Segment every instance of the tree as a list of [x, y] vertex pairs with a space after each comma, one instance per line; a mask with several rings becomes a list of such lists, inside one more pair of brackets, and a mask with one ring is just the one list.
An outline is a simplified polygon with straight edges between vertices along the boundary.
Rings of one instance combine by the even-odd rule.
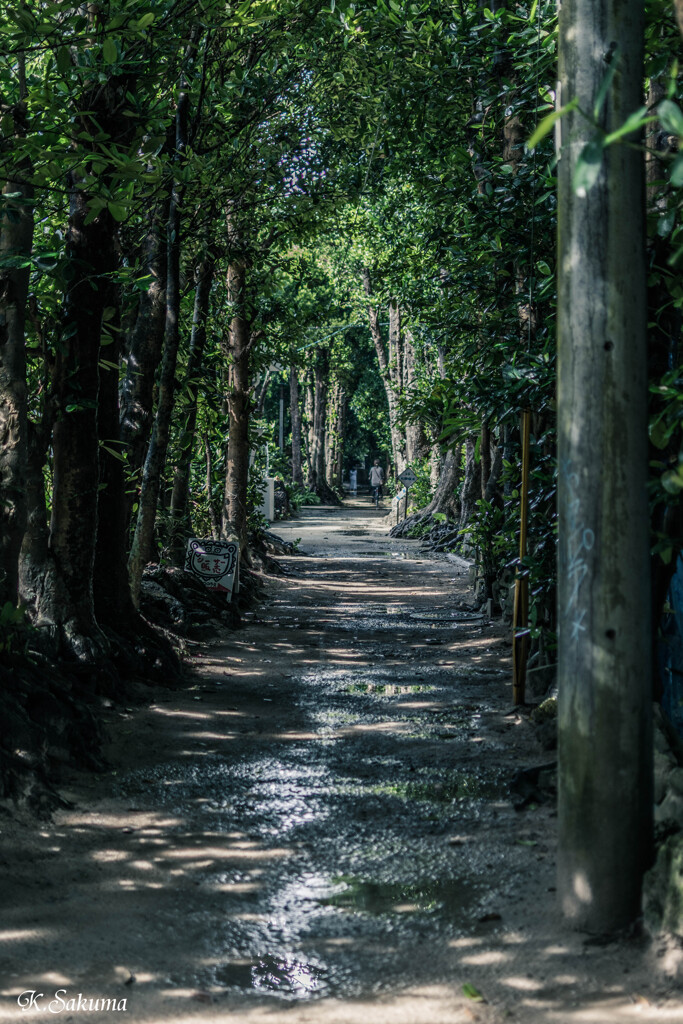
[[[16, 181], [11, 178], [5, 182], [0, 199], [0, 508], [2, 512], [0, 532], [0, 607], [8, 601], [16, 605], [18, 594], [19, 557], [28, 515], [26, 493], [28, 442], [25, 331], [26, 306], [30, 275], [30, 261], [34, 229], [33, 204], [33, 188], [27, 180], [30, 176], [30, 161], [25, 157], [16, 164]], [[16, 95], [5, 97], [0, 91], [0, 106], [4, 124], [10, 123], [19, 137], [26, 134], [27, 98], [25, 63], [21, 54], [17, 67]]]

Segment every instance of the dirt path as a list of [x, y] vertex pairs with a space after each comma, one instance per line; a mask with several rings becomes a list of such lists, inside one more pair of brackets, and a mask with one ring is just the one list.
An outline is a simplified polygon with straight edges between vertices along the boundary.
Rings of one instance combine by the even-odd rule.
[[[468, 595], [464, 565], [422, 557], [415, 543], [388, 540], [382, 514], [361, 501], [344, 510], [308, 509], [301, 519], [277, 528], [288, 539], [300, 538], [307, 555], [284, 560], [293, 575], [269, 581], [269, 600], [224, 642], [200, 652], [196, 685], [179, 695], [159, 690], [149, 709], [110, 712], [112, 770], [102, 777], [72, 777], [68, 794], [77, 806], [44, 826], [0, 818], [0, 1020], [111, 1019], [111, 1014], [137, 1022], [232, 1020], [292, 1024], [494, 1024], [513, 1019], [528, 1024], [626, 1024], [630, 1022], [683, 1022], [683, 1004], [668, 974], [667, 952], [640, 939], [600, 946], [563, 931], [556, 916], [554, 886], [555, 823], [553, 805], [532, 792], [526, 810], [515, 811], [507, 785], [518, 769], [548, 763], [555, 755], [541, 751], [534, 728], [509, 706], [509, 651], [500, 626], [480, 617], [453, 621], [453, 606]], [[121, 1010], [89, 1009], [89, 1000], [114, 1000]], [[481, 991], [486, 1003], [466, 997]]]

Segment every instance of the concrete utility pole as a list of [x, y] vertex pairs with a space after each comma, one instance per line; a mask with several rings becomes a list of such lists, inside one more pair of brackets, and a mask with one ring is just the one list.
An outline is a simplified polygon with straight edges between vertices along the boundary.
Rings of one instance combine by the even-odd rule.
[[[643, 156], [636, 135], [601, 149], [605, 135], [619, 127], [643, 104], [643, 0], [563, 0], [560, 13], [560, 105], [578, 98], [578, 108], [560, 121], [558, 244], [559, 306], [558, 428], [559, 460], [559, 821], [560, 843], [558, 889], [565, 916], [578, 927], [604, 934], [630, 923], [639, 913], [642, 875], [650, 857], [652, 826], [652, 775], [649, 526], [647, 495], [647, 372]], [[590, 165], [600, 173], [591, 185]]]

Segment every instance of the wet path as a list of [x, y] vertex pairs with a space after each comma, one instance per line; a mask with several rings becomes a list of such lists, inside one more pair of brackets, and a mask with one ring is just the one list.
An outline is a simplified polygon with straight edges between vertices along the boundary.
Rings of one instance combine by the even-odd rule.
[[[513, 809], [507, 784], [519, 766], [543, 759], [528, 724], [508, 706], [509, 651], [498, 624], [455, 608], [467, 592], [466, 567], [456, 561], [424, 561], [412, 543], [388, 541], [380, 513], [362, 504], [353, 510], [313, 510], [279, 530], [309, 554], [284, 561], [293, 575], [271, 582], [268, 601], [226, 642], [204, 651], [197, 661], [202, 676], [187, 694], [157, 693], [153, 706], [114, 719], [116, 769], [100, 780], [74, 780], [75, 810], [61, 815], [27, 845], [5, 891], [0, 944], [0, 1020], [17, 1019], [16, 994], [25, 990], [126, 999], [128, 1019], [138, 1021], [233, 1019], [315, 1024], [456, 1024], [517, 1019], [563, 1021], [575, 980], [561, 951], [546, 934], [534, 940], [532, 922], [553, 908], [553, 810], [546, 805], [521, 815]], [[631, 1019], [610, 1013], [589, 1018], [593, 1024]], [[594, 985], [602, 1010], [604, 1004], [604, 979]], [[472, 999], [477, 989], [486, 992], [488, 1004]], [[112, 1019], [94, 1011], [87, 1020]]]

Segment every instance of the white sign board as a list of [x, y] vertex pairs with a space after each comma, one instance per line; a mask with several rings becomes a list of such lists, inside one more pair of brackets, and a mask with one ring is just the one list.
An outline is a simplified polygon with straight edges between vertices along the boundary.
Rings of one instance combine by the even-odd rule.
[[417, 480], [417, 476], [414, 471], [410, 468], [406, 468], [403, 472], [399, 474], [399, 480], [407, 487], [413, 485]]
[[184, 569], [204, 583], [207, 588], [227, 595], [230, 601], [237, 573], [239, 548], [237, 543], [189, 538]]

